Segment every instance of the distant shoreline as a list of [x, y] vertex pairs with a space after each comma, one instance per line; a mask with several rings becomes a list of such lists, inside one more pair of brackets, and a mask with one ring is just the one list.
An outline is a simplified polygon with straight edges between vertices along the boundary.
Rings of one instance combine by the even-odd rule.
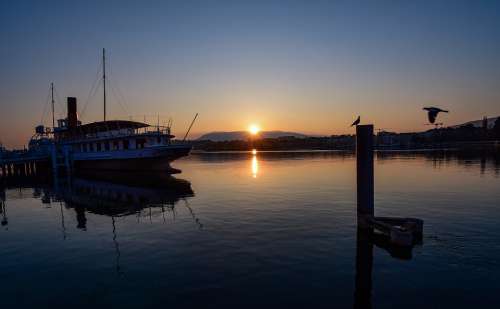
[[[474, 143], [462, 143], [454, 145], [454, 146], [438, 147], [402, 148], [381, 148], [375, 147], [375, 152], [426, 152], [449, 151], [462, 151], [467, 150], [490, 149], [500, 149], [500, 141], [495, 141], [490, 143], [484, 143], [480, 144]], [[337, 152], [354, 153], [356, 148], [346, 149], [258, 149], [258, 148], [238, 150], [210, 150], [196, 149], [196, 148], [191, 151], [192, 154], [217, 153], [251, 153], [255, 150], [259, 153], [309, 153], [314, 152], [318, 153]]]

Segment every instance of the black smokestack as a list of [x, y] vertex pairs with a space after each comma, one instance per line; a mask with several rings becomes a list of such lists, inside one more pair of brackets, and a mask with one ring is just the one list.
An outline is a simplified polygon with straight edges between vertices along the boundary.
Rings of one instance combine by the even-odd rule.
[[77, 114], [77, 101], [76, 97], [67, 97], [67, 119], [68, 123], [67, 124], [69, 129], [75, 128], [77, 127], [77, 123], [78, 119]]

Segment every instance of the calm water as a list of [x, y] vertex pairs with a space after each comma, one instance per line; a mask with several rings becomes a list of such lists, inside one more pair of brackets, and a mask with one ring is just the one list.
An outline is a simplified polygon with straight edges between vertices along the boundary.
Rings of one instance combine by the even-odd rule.
[[[429, 308], [487, 306], [495, 303], [500, 287], [500, 161], [498, 156], [432, 153], [379, 155], [376, 160], [376, 215], [419, 217], [425, 221], [423, 244], [414, 248], [409, 259], [396, 258], [381, 245], [357, 241], [355, 207], [355, 162], [353, 156], [343, 153], [299, 153], [238, 153], [196, 154], [173, 164], [184, 171], [173, 179], [155, 179], [145, 182], [139, 177], [91, 180], [85, 178], [61, 179], [51, 185], [41, 182], [8, 184], [8, 188], [0, 190], [4, 202], [0, 232], [0, 296], [2, 308], [64, 306], [69, 308], [110, 307], [130, 308], [145, 307], [340, 307], [354, 307], [356, 286], [357, 303], [373, 304], [377, 309], [403, 306], [407, 308]], [[371, 287], [372, 298], [367, 299], [362, 290]]]

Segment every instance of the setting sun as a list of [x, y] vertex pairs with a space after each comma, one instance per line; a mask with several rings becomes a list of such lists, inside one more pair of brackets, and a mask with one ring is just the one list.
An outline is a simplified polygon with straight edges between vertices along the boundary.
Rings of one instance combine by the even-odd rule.
[[260, 128], [257, 125], [253, 124], [249, 126], [248, 131], [251, 133], [249, 134], [255, 135], [259, 133], [260, 132]]

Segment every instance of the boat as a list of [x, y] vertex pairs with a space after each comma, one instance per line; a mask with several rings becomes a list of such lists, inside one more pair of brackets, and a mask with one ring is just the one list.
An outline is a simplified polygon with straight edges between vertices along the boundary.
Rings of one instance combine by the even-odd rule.
[[153, 126], [147, 123], [128, 120], [106, 120], [106, 83], [105, 50], [103, 49], [102, 61], [103, 67], [102, 71], [104, 114], [104, 120], [85, 124], [78, 119], [77, 106], [77, 97], [67, 97], [67, 118], [57, 120], [57, 127], [54, 115], [54, 87], [51, 83], [52, 123], [52, 129], [39, 124], [35, 129], [35, 134], [31, 139], [27, 149], [16, 151], [6, 151], [0, 146], [0, 159], [2, 175], [19, 174], [41, 170], [50, 165], [55, 172], [64, 167], [67, 171], [110, 171], [133, 172], [137, 175], [142, 173], [163, 172], [170, 174], [180, 173], [181, 171], [170, 166], [172, 161], [188, 155], [192, 147], [185, 140], [198, 115], [196, 114], [187, 131], [182, 141], [174, 140], [175, 136], [171, 134], [171, 122], [166, 126]]
[[[174, 141], [170, 126], [150, 125], [146, 123], [127, 120], [106, 120], [106, 83], [105, 50], [103, 49], [102, 59], [103, 71], [102, 79], [103, 85], [104, 120], [83, 125], [78, 119], [77, 108], [77, 99], [73, 97], [67, 97], [67, 118], [58, 120], [58, 126], [53, 128], [54, 149], [53, 158], [62, 157], [66, 164], [77, 170], [134, 171], [138, 172], [159, 171], [165, 171], [172, 175], [181, 171], [171, 167], [170, 162], [188, 155], [192, 147], [188, 143]], [[196, 119], [196, 115], [188, 130], [189, 131]]]
[[[170, 162], [188, 155], [191, 149], [191, 145], [171, 142], [174, 137], [170, 132], [170, 127], [151, 126], [145, 123], [123, 120], [102, 121], [79, 125], [73, 120], [77, 119], [71, 113], [72, 109], [68, 108], [68, 121], [54, 129], [54, 140], [64, 157], [68, 158], [72, 167], [77, 171], [86, 170], [129, 171], [145, 172], [150, 171], [165, 171], [171, 174], [179, 173], [181, 171], [171, 167]], [[69, 97], [67, 101], [69, 105], [76, 103], [76, 98]]]

